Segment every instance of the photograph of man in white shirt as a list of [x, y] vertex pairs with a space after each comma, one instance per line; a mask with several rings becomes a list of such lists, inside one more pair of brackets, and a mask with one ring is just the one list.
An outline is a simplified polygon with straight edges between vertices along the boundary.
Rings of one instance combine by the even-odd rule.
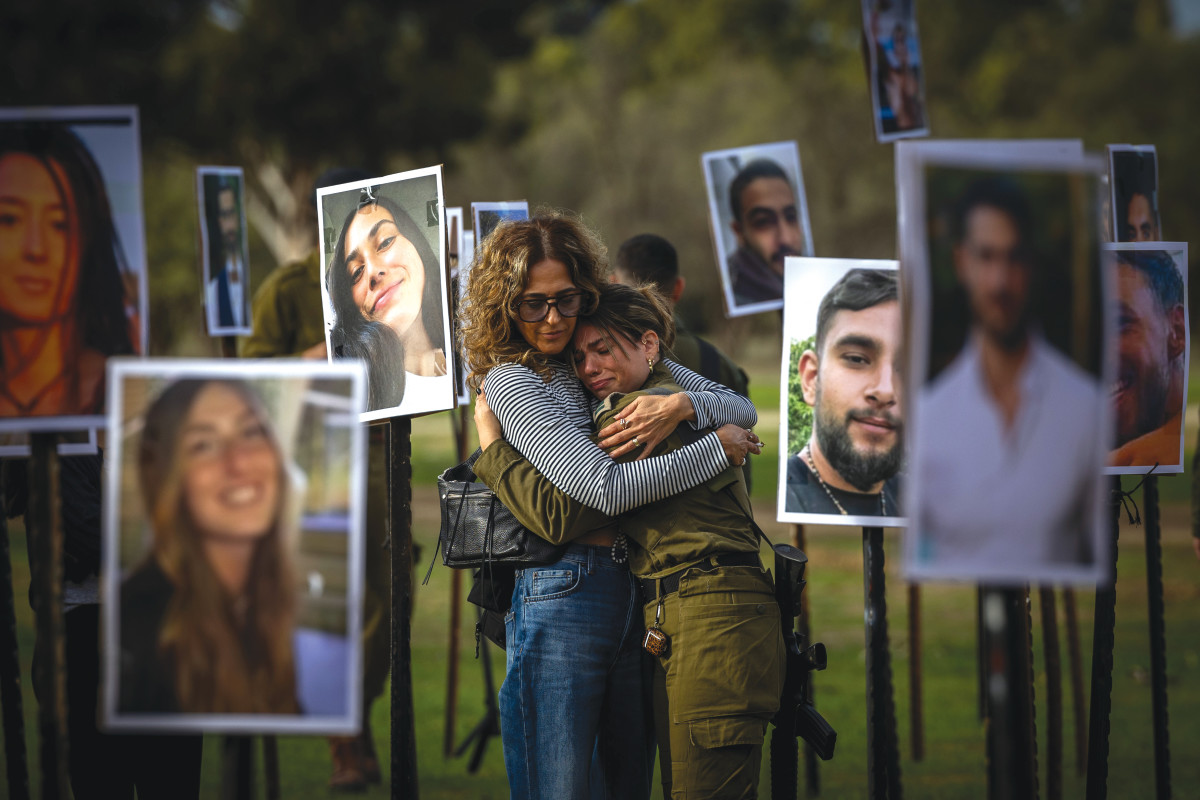
[[[1048, 340], [1035, 308], [1063, 316], [1073, 313], [1069, 296], [1045, 296], [1050, 290], [1096, 297], [1100, 280], [1093, 246], [1080, 245], [1077, 238], [1045, 255], [1037, 253], [1035, 242], [1074, 233], [1069, 223], [1052, 229], [1047, 218], [1034, 215], [1022, 178], [1017, 173], [974, 178], [957, 197], [949, 220], [950, 264], [930, 264], [931, 283], [949, 283], [949, 266], [965, 301], [968, 320], [964, 344], [948, 363], [938, 364], [937, 342], [952, 326], [935, 310], [930, 326], [931, 366], [942, 368], [918, 390], [919, 414], [914, 470], [919, 472], [919, 496], [913, 517], [917, 567], [951, 575], [1026, 580], [1036, 574], [1065, 574], [1094, 565], [1102, 467], [1106, 452], [1106, 396], [1099, 377], [1099, 362], [1082, 366]], [[1094, 324], [1096, 302], [1076, 304], [1077, 331]], [[1048, 225], [1037, 238], [1034, 224]], [[1070, 263], [1055, 263], [1070, 251]]]

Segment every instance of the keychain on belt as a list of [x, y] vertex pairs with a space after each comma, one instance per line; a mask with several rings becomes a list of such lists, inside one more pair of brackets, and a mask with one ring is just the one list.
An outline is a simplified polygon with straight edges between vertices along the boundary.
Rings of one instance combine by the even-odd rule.
[[656, 610], [655, 622], [652, 627], [646, 630], [642, 645], [645, 651], [656, 657], [661, 657], [666, 653], [669, 645], [669, 637], [661, 630], [660, 626], [663, 609], [663, 597], [660, 593]]

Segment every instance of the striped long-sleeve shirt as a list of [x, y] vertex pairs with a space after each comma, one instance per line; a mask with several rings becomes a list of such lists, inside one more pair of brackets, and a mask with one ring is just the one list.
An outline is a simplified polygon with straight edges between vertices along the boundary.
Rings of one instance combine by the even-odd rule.
[[[498, 417], [506, 439], [557, 487], [578, 502], [612, 515], [679, 493], [715, 476], [728, 466], [728, 459], [716, 434], [712, 432], [694, 443], [670, 454], [624, 464], [616, 463], [590, 439], [592, 400], [568, 366], [554, 363], [551, 381], [547, 382], [531, 370], [516, 364], [501, 364], [488, 372], [483, 387], [488, 403]], [[750, 427], [757, 423], [757, 413], [748, 399], [685, 368], [666, 361], [675, 381], [686, 390], [696, 412], [696, 430], [728, 424]]]

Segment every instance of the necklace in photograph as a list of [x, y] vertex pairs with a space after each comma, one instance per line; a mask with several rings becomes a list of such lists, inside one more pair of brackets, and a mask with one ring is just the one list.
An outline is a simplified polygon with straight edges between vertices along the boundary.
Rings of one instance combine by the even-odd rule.
[[18, 416], [29, 416], [33, 411], [48, 394], [54, 388], [64, 381], [65, 372], [60, 372], [57, 376], [35, 393], [35, 395], [26, 402], [19, 401], [9, 390], [5, 384], [0, 383], [0, 395], [18, 409]]
[[[807, 444], [802, 450], [800, 454], [810, 468], [810, 470], [823, 490], [842, 516], [849, 516], [848, 513], [835, 496], [828, 485], [824, 481], [818, 469], [812, 456], [810, 448]], [[880, 516], [887, 516], [883, 487], [879, 492], [880, 508]]]

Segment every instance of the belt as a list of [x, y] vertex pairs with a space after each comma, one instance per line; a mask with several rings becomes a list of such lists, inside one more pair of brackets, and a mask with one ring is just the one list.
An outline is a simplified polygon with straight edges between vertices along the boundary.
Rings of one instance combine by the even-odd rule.
[[741, 552], [739, 553], [724, 553], [702, 559], [686, 566], [662, 578], [638, 578], [644, 602], [649, 602], [678, 591], [682, 575], [692, 567], [698, 567], [706, 571], [720, 567], [753, 566], [762, 568], [758, 552]]

